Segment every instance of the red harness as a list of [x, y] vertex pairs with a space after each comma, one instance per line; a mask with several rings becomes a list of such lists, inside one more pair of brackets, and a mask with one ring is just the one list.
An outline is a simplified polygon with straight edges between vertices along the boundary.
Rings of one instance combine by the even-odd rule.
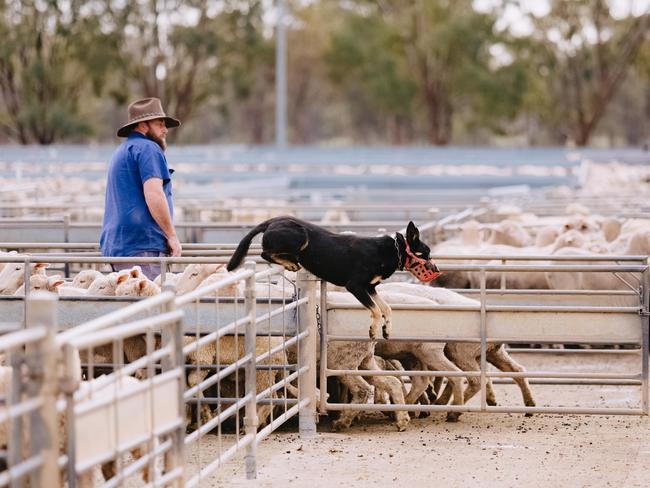
[[432, 269], [432, 263], [413, 254], [410, 249], [408, 242], [405, 242], [406, 246], [406, 254], [404, 267], [422, 282], [427, 283], [438, 277], [441, 273]]

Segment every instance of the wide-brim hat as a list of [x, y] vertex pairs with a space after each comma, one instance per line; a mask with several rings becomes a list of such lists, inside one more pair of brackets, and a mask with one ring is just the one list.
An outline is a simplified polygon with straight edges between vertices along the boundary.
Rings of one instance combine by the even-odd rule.
[[134, 101], [128, 107], [128, 122], [117, 130], [117, 137], [127, 137], [134, 125], [142, 122], [161, 118], [164, 119], [166, 127], [171, 128], [180, 126], [182, 122], [165, 114], [160, 99], [151, 97], [153, 98], [146, 98]]

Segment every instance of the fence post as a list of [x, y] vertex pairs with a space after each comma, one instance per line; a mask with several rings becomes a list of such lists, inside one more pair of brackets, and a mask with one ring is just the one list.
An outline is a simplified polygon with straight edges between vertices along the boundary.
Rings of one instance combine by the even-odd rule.
[[[70, 238], [70, 214], [66, 213], [63, 217], [63, 222], [64, 242], [69, 244]], [[70, 278], [70, 265], [67, 261], [64, 266], [64, 274], [65, 278]], [[64, 249], [64, 252], [67, 253], [67, 249]]]
[[27, 390], [29, 397], [42, 397], [42, 404], [38, 411], [32, 412], [30, 419], [31, 448], [32, 452], [41, 452], [43, 463], [41, 469], [32, 476], [33, 486], [58, 486], [61, 482], [61, 476], [58, 465], [59, 451], [59, 440], [58, 417], [56, 405], [58, 399], [60, 351], [56, 344], [58, 295], [47, 292], [36, 291], [27, 300], [27, 307], [26, 324], [27, 328], [44, 327], [48, 333], [40, 345], [26, 347], [26, 353], [29, 376]]
[[[318, 304], [316, 292], [316, 284], [319, 279], [302, 269], [298, 274], [297, 281], [299, 298], [308, 297], [308, 302], [300, 307], [298, 315], [298, 333], [307, 331], [308, 335], [298, 343], [298, 370], [307, 365], [309, 371], [299, 376], [299, 400], [301, 404], [307, 399], [308, 403], [299, 410], [299, 432], [302, 439], [309, 439], [315, 437], [316, 433], [316, 408], [315, 410], [317, 365], [316, 359], [318, 338], [318, 327], [316, 315], [316, 308]], [[321, 385], [322, 389], [326, 385]]]
[[245, 459], [246, 479], [254, 479], [257, 477], [256, 460], [257, 444], [256, 435], [258, 426], [257, 407], [256, 366], [256, 304], [255, 281], [255, 263], [252, 261], [246, 261], [245, 266], [246, 270], [252, 271], [252, 275], [246, 279], [244, 296], [245, 300], [245, 312], [248, 317], [245, 330], [245, 348], [246, 354], [251, 356], [245, 367], [245, 394], [250, 396], [249, 400], [246, 402], [244, 423], [245, 427], [246, 435], [253, 435], [254, 437], [251, 443], [246, 447]]
[[643, 314], [641, 318], [642, 336], [641, 355], [642, 353], [642, 409], [646, 415], [649, 413], [649, 403], [648, 399], [649, 395], [649, 360], [650, 348], [649, 344], [650, 326], [650, 317], [646, 314], [650, 313], [650, 270], [647, 266], [642, 275], [643, 279], [642, 296], [642, 310]]
[[[185, 359], [183, 353], [183, 319], [179, 320], [167, 327], [163, 328], [161, 340], [161, 344], [163, 348], [169, 345], [173, 348], [173, 353], [172, 357], [165, 356], [161, 361], [162, 371], [164, 372], [172, 370], [176, 368], [180, 368], [182, 373], [179, 379], [178, 412], [181, 417], [185, 415], [185, 403], [184, 399], [185, 381]], [[172, 448], [164, 454], [165, 473], [169, 473], [179, 468], [183, 469], [184, 463], [185, 428], [184, 423], [169, 435], [172, 437]], [[163, 305], [164, 312], [173, 312], [176, 308], [174, 289], [172, 286], [166, 285], [163, 288], [163, 292], [171, 294], [169, 301]], [[183, 474], [180, 477], [176, 478], [171, 486], [178, 488], [183, 486]]]

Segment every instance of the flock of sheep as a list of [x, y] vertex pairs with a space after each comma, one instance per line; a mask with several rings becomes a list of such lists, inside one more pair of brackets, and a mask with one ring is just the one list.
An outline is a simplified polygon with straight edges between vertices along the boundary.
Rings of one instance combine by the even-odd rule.
[[[642, 256], [650, 256], [650, 220], [629, 220], [593, 215], [586, 209], [578, 205], [567, 209], [567, 216], [544, 219], [520, 212], [512, 212], [507, 218], [495, 223], [464, 222], [457, 226], [437, 230], [442, 239], [432, 249], [432, 256], [439, 265], [447, 262], [472, 264], [475, 258], [462, 259], [464, 255], [495, 256], [495, 263], [503, 262], [499, 256], [554, 256], [583, 257], [595, 254]], [[481, 389], [478, 376], [451, 376], [445, 379], [416, 375], [409, 377], [409, 370], [452, 371], [460, 373], [479, 370], [480, 352], [479, 343], [463, 342], [447, 343], [388, 341], [370, 342], [336, 342], [329, 343], [327, 360], [329, 369], [360, 370], [394, 369], [404, 372], [395, 376], [340, 376], [339, 401], [362, 404], [373, 403], [463, 405]], [[189, 264], [179, 273], [167, 273], [152, 280], [143, 275], [138, 265], [120, 272], [107, 273], [85, 268], [69, 280], [55, 274], [48, 274], [48, 263], [29, 263], [29, 290], [45, 290], [64, 296], [152, 296], [160, 293], [162, 284], [173, 286], [178, 296], [228, 277], [223, 264]], [[376, 288], [388, 304], [478, 305], [477, 301], [462, 294], [462, 289], [480, 287], [478, 273], [471, 271], [455, 271], [442, 274], [435, 287], [399, 282], [387, 282]], [[607, 273], [588, 273], [518, 272], [504, 275], [508, 289], [590, 289], [613, 290], [626, 288], [626, 280]], [[243, 342], [227, 336], [220, 339], [219, 346], [214, 342], [197, 346], [195, 335], [183, 338], [187, 363], [198, 366], [190, 369], [187, 378], [187, 388], [194, 388], [212, 373], [202, 366], [233, 363], [244, 355]], [[270, 355], [264, 364], [278, 366], [257, 371], [257, 392], [261, 392], [287, 374], [280, 366], [297, 362], [294, 348], [281, 349]], [[0, 295], [25, 295], [25, 271], [23, 263], [0, 263]], [[506, 351], [504, 344], [489, 343], [486, 360], [502, 372], [520, 372], [525, 370]], [[257, 283], [257, 296], [290, 299], [294, 296], [294, 287], [271, 283]], [[146, 354], [147, 346], [144, 337], [137, 336], [125, 340], [123, 361], [132, 362]], [[215, 418], [209, 403], [202, 403], [197, 413], [188, 412], [188, 424], [193, 423], [197, 415], [203, 425]], [[332, 426], [336, 430], [349, 428], [359, 413], [355, 410], [343, 410]], [[536, 406], [528, 380], [523, 377], [514, 377], [526, 406]], [[258, 337], [256, 345], [259, 355], [277, 347], [283, 338]], [[244, 390], [231, 377], [220, 383], [222, 397], [231, 397]], [[94, 363], [115, 363], [111, 346], [95, 349]], [[244, 297], [243, 281], [220, 289], [219, 297]], [[337, 303], [357, 303], [350, 294], [332, 287], [327, 299]], [[11, 369], [3, 365], [0, 370], [0, 391], [9, 392]], [[398, 430], [406, 430], [411, 418], [407, 411], [397, 411], [394, 418]], [[258, 405], [259, 426], [264, 425], [271, 416], [273, 407], [269, 405]], [[501, 273], [487, 273], [487, 288], [498, 288], [503, 285]], [[495, 405], [497, 400], [492, 383], [487, 379], [487, 404]], [[0, 446], [7, 446], [6, 423], [0, 423]], [[107, 479], [114, 474], [115, 468], [110, 462], [101, 467]], [[92, 387], [90, 382], [79, 381], [79, 396]], [[128, 381], [137, 382], [147, 376], [143, 369]], [[448, 421], [457, 421], [461, 413], [453, 411], [447, 413]], [[296, 388], [289, 384], [284, 393], [297, 396]], [[82, 351], [80, 361], [85, 362], [90, 358]], [[448, 261], [443, 258], [451, 255], [456, 257]]]

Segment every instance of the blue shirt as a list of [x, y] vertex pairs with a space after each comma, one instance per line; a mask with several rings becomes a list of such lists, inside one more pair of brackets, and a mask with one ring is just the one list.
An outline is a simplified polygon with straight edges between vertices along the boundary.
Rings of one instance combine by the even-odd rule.
[[163, 151], [156, 142], [136, 131], [132, 131], [125, 142], [116, 149], [110, 162], [107, 179], [103, 225], [100, 240], [101, 251], [104, 256], [133, 256], [142, 252], [168, 252], [167, 239], [163, 231], [153, 218], [146, 204], [143, 187], [144, 182], [153, 177], [162, 179], [164, 189], [171, 216], [173, 212], [171, 174]]

